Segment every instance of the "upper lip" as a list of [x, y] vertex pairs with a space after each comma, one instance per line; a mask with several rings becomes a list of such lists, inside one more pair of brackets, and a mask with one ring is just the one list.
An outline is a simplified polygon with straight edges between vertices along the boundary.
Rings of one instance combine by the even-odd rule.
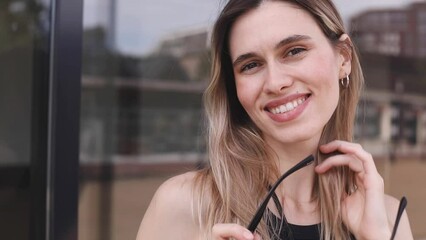
[[269, 109], [277, 107], [292, 101], [304, 96], [308, 97], [311, 95], [308, 93], [299, 93], [295, 94], [287, 95], [287, 96], [272, 100], [273, 101], [268, 102], [265, 106], [266, 109]]

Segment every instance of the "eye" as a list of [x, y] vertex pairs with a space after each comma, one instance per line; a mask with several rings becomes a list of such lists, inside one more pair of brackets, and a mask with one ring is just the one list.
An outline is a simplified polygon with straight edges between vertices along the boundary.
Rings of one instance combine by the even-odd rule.
[[250, 63], [243, 65], [241, 69], [241, 72], [246, 72], [253, 69], [254, 68], [258, 67], [259, 65], [260, 67], [260, 64], [256, 62], [250, 62]]
[[290, 56], [294, 56], [299, 54], [307, 50], [305, 48], [297, 47], [296, 47], [294, 48], [289, 51], [288, 51], [287, 55]]

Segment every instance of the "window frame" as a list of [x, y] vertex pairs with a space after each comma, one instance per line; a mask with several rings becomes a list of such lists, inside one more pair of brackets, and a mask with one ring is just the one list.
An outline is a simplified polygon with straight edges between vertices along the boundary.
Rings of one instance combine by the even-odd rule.
[[31, 143], [31, 162], [30, 166], [31, 178], [30, 239], [78, 239], [78, 189], [80, 100], [81, 84], [83, 0], [50, 0], [47, 4], [49, 8], [49, 28], [45, 31], [41, 29], [41, 37], [36, 42], [35, 56], [40, 57], [41, 61], [34, 60], [34, 68], [32, 96]]

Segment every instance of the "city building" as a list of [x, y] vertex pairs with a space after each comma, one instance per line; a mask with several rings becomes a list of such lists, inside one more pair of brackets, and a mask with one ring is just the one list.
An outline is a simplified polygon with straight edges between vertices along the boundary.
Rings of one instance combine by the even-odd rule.
[[170, 55], [178, 59], [180, 64], [185, 70], [190, 80], [194, 81], [207, 80], [210, 67], [209, 58], [209, 47], [210, 31], [205, 28], [197, 28], [179, 32], [172, 34], [161, 41], [157, 50], [156, 54]]
[[410, 5], [403, 9], [385, 9], [369, 10], [361, 13], [351, 19], [350, 23], [351, 33], [359, 48], [366, 52], [383, 54], [393, 56], [416, 57], [426, 57], [426, 2], [418, 2]]
[[413, 3], [401, 9], [379, 9], [362, 12], [352, 18], [350, 22], [350, 30], [352, 38], [360, 51], [366, 84], [366, 91], [362, 98], [366, 106], [360, 108], [356, 131], [356, 136], [365, 143], [369, 151], [376, 155], [394, 158], [395, 156], [416, 157], [420, 158], [426, 155], [425, 149], [426, 143], [426, 98], [424, 94], [426, 90], [425, 66], [426, 62], [426, 1]]

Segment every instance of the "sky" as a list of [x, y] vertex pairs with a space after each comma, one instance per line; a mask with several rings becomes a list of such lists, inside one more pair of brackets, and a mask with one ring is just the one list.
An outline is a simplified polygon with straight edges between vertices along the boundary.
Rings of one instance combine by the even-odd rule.
[[[155, 49], [161, 40], [170, 36], [174, 33], [191, 30], [205, 28], [211, 26], [224, 4], [225, 0], [116, 0], [115, 17], [116, 15], [114, 41], [117, 50], [123, 53], [133, 55], [142, 55], [147, 54]], [[399, 8], [407, 6], [411, 3], [426, 0], [334, 0], [346, 24], [350, 17], [368, 9], [389, 8]], [[93, 27], [98, 25], [107, 26], [111, 25], [108, 21], [111, 15], [110, 7], [111, 0], [84, 0], [84, 24], [85, 28]]]

